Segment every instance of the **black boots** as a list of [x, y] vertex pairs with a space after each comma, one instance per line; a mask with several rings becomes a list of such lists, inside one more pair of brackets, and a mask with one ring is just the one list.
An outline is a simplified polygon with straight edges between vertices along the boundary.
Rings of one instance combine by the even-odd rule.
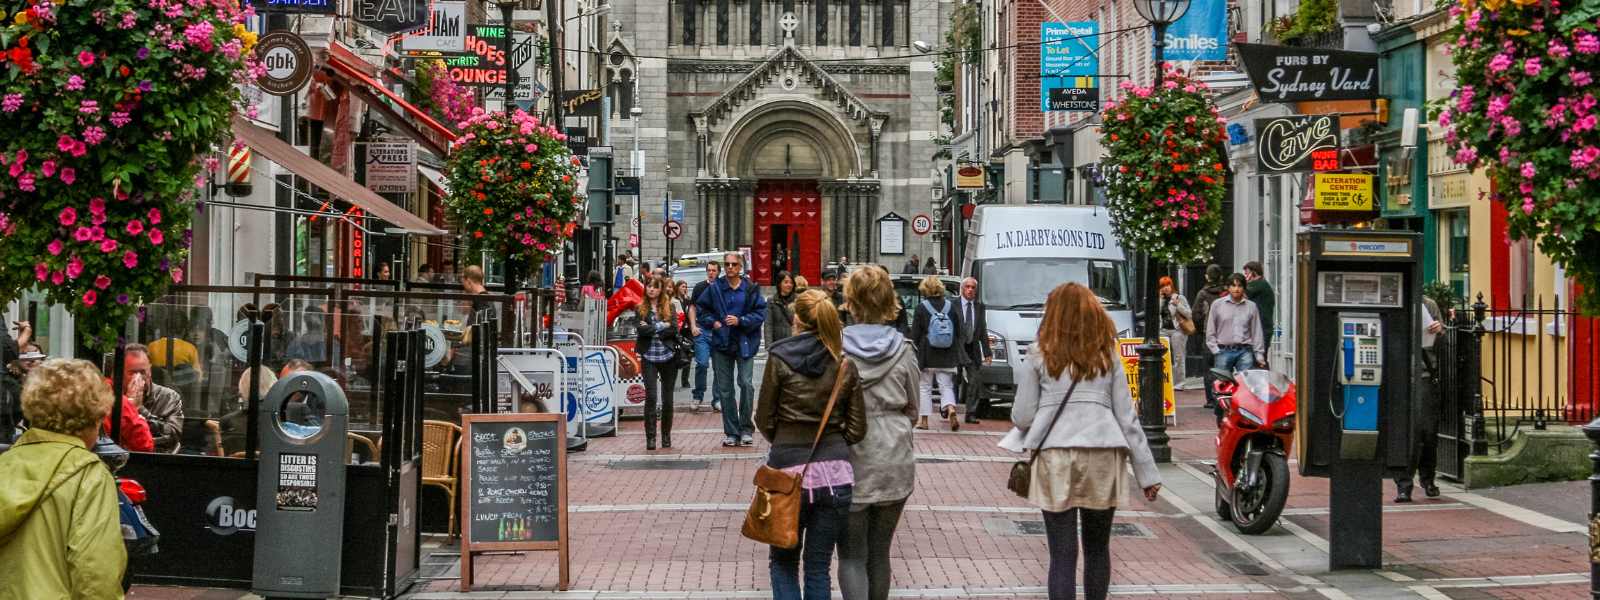
[[656, 440], [654, 436], [647, 436], [647, 440], [646, 447], [647, 451], [652, 451], [656, 449]]
[[662, 449], [672, 449], [672, 443], [669, 430], [662, 433]]

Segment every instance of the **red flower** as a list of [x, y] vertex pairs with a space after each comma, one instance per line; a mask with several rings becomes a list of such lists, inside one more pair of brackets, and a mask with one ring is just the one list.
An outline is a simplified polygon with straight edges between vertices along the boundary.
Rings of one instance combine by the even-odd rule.
[[486, 216], [491, 216], [494, 214], [494, 210], [491, 208], [485, 208], [482, 213]]
[[479, 238], [479, 239], [483, 238], [484, 234], [481, 230], [477, 230], [479, 231], [474, 231], [474, 238]]

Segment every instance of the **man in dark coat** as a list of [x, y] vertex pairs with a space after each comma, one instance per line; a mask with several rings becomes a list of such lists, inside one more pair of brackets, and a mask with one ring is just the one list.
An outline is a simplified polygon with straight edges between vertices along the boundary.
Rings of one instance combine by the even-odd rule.
[[988, 342], [987, 327], [984, 304], [978, 300], [978, 280], [969, 276], [962, 282], [960, 299], [957, 303], [963, 328], [963, 355], [961, 395], [966, 409], [965, 422], [969, 424], [979, 423], [978, 416], [986, 402], [982, 396], [981, 369], [992, 362], [992, 350]]
[[[723, 277], [710, 285], [697, 299], [696, 317], [701, 331], [710, 331], [710, 346], [714, 371], [714, 396], [722, 409], [725, 438], [723, 446], [752, 446], [754, 430], [752, 418], [755, 392], [752, 381], [754, 357], [761, 346], [763, 325], [766, 315], [766, 303], [757, 284], [743, 274], [743, 254], [736, 252], [727, 252], [722, 265]], [[737, 405], [733, 402], [735, 369], [738, 377], [739, 397]]]

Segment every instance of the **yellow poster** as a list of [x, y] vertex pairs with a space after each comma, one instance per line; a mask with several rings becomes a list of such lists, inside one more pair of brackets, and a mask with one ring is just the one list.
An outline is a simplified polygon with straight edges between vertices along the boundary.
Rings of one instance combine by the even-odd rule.
[[1319, 173], [1314, 176], [1314, 209], [1330, 211], [1374, 211], [1373, 185], [1374, 177], [1369, 174], [1339, 174]]
[[[1142, 338], [1120, 338], [1119, 343], [1119, 354], [1124, 363], [1125, 370], [1136, 411], [1140, 398], [1139, 387], [1139, 356], [1136, 349], [1144, 343]], [[1168, 350], [1163, 356], [1163, 413], [1166, 417], [1175, 415], [1175, 403], [1172, 378], [1172, 355], [1170, 349], [1170, 338], [1162, 337], [1161, 342]]]

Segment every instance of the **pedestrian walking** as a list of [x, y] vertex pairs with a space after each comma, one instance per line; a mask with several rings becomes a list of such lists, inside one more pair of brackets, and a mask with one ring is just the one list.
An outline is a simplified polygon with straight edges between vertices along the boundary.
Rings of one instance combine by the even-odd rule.
[[646, 442], [646, 450], [656, 450], [658, 421], [662, 448], [672, 448], [671, 435], [673, 416], [673, 398], [677, 364], [675, 349], [680, 326], [681, 306], [668, 290], [669, 280], [662, 278], [651, 278], [646, 288], [645, 297], [637, 311], [637, 339], [635, 347], [644, 349], [640, 352], [646, 394], [644, 407]]
[[[1264, 348], [1270, 349], [1275, 330], [1275, 293], [1272, 285], [1265, 278], [1262, 264], [1258, 261], [1249, 261], [1244, 266], [1244, 275], [1247, 281], [1246, 294], [1249, 300], [1255, 304], [1260, 315], [1263, 337]], [[1264, 350], [1261, 365], [1266, 366]]]
[[1440, 416], [1439, 381], [1439, 360], [1435, 350], [1436, 341], [1445, 329], [1440, 308], [1434, 300], [1424, 296], [1421, 313], [1422, 327], [1421, 345], [1424, 374], [1418, 381], [1417, 401], [1411, 416], [1413, 446], [1409, 463], [1402, 477], [1394, 478], [1397, 489], [1395, 503], [1408, 503], [1412, 501], [1413, 477], [1420, 483], [1426, 496], [1430, 498], [1438, 497], [1441, 493], [1435, 482], [1435, 474], [1438, 437], [1437, 425]]
[[922, 274], [927, 275], [938, 275], [938, 269], [934, 257], [930, 256], [926, 258], [926, 260], [922, 270]]
[[[1216, 300], [1226, 295], [1225, 272], [1219, 265], [1211, 264], [1206, 268], [1204, 285], [1196, 293], [1192, 308], [1193, 319], [1196, 327], [1196, 333], [1190, 336], [1189, 345], [1190, 356], [1199, 356], [1199, 371], [1204, 374], [1213, 363], [1213, 356], [1206, 343], [1208, 332], [1208, 318], [1210, 308]], [[1215, 408], [1215, 391], [1208, 383], [1203, 385], [1206, 399], [1205, 408]], [[1210, 382], [1210, 377], [1203, 375], [1203, 381]]]
[[[707, 276], [705, 280], [696, 284], [691, 293], [688, 307], [691, 332], [695, 339], [694, 374], [694, 386], [691, 393], [696, 408], [702, 405], [707, 387], [707, 372], [711, 365], [711, 330], [707, 328], [701, 329], [698, 318], [698, 302], [705, 291], [720, 278], [720, 263], [711, 260], [705, 266]], [[720, 407], [714, 394], [712, 409], [717, 411]]]
[[[755, 392], [752, 382], [754, 357], [761, 346], [762, 327], [766, 316], [766, 303], [757, 285], [743, 274], [743, 256], [736, 252], [727, 252], [722, 265], [723, 277], [710, 284], [697, 300], [697, 320], [702, 331], [709, 331], [711, 355], [715, 376], [714, 395], [723, 412], [724, 446], [752, 446], [754, 430], [751, 419]], [[738, 402], [734, 404], [735, 375], [739, 390]]]
[[1162, 301], [1161, 324], [1162, 335], [1169, 338], [1172, 368], [1172, 379], [1175, 389], [1181, 389], [1186, 378], [1186, 347], [1189, 333], [1194, 331], [1193, 316], [1192, 311], [1187, 301], [1182, 295], [1177, 293], [1175, 285], [1171, 277], [1163, 275], [1158, 282]]
[[93, 364], [85, 360], [51, 359], [36, 367], [23, 384], [22, 407], [30, 427], [0, 459], [0, 481], [6, 482], [0, 497], [0, 598], [76, 598], [123, 599], [122, 582], [127, 562], [115, 480], [102, 461], [90, 450], [98, 439], [100, 423], [111, 410], [112, 392]]
[[606, 300], [604, 289], [604, 281], [598, 270], [591, 270], [587, 275], [585, 279], [585, 284], [581, 289], [582, 296], [588, 299], [604, 301]]
[[905, 274], [912, 274], [910, 275], [920, 274], [920, 257], [916, 254], [912, 254], [906, 262], [902, 272]]
[[926, 276], [917, 287], [922, 299], [916, 308], [912, 323], [912, 340], [916, 344], [921, 371], [920, 384], [920, 416], [917, 429], [927, 429], [929, 417], [933, 414], [933, 387], [936, 382], [941, 398], [939, 408], [941, 417], [948, 421], [952, 431], [959, 430], [960, 424], [955, 406], [956, 389], [953, 378], [962, 360], [962, 350], [959, 340], [963, 325], [960, 313], [946, 297], [946, 289], [937, 276]]
[[984, 408], [984, 399], [982, 393], [981, 368], [992, 363], [992, 350], [988, 342], [985, 306], [978, 298], [978, 282], [975, 278], [969, 277], [962, 281], [959, 305], [963, 328], [962, 342], [961, 395], [966, 412], [964, 422], [968, 424], [979, 424], [978, 416]]
[[[1207, 335], [1207, 346], [1214, 357], [1213, 367], [1229, 372], [1249, 370], [1265, 363], [1265, 342], [1262, 325], [1256, 305], [1246, 298], [1246, 277], [1241, 274], [1234, 274], [1229, 277], [1228, 295], [1215, 301], [1208, 312]], [[1221, 419], [1220, 409], [1213, 402], [1213, 411]]]
[[[674, 297], [684, 309], [692, 308], [692, 302], [690, 298], [690, 287], [686, 281], [679, 280], [674, 283]], [[690, 388], [691, 384], [690, 376], [693, 369], [684, 365], [692, 364], [692, 356], [686, 362], [680, 363], [679, 373], [681, 381], [679, 387]], [[685, 312], [685, 321], [692, 325], [692, 318]], [[691, 340], [694, 339], [691, 332]]]
[[[769, 567], [773, 597], [778, 600], [825, 600], [831, 597], [830, 565], [834, 549], [846, 529], [855, 483], [849, 446], [863, 440], [868, 426], [855, 375], [842, 359], [841, 322], [833, 305], [821, 291], [809, 291], [796, 298], [795, 309], [797, 334], [770, 347], [756, 419], [762, 434], [771, 444], [767, 465], [798, 476], [804, 472], [798, 525], [800, 544], [794, 548], [770, 547]], [[829, 409], [837, 377], [847, 378]]]
[[920, 374], [913, 345], [892, 325], [902, 309], [887, 270], [867, 268], [852, 275], [844, 289], [857, 323], [843, 329], [843, 349], [858, 379], [856, 388], [867, 419], [866, 437], [850, 448], [850, 460], [856, 480], [846, 532], [839, 551], [839, 581], [845, 600], [885, 600], [890, 586], [890, 549], [903, 509], [915, 483], [915, 462], [912, 427], [917, 415], [916, 403]]
[[1050, 558], [1047, 592], [1051, 600], [1070, 600], [1076, 597], [1076, 568], [1081, 545], [1086, 599], [1103, 600], [1107, 597], [1111, 569], [1109, 541], [1114, 512], [1128, 494], [1128, 467], [1131, 461], [1134, 480], [1148, 501], [1156, 501], [1162, 482], [1135, 411], [1123, 365], [1116, 352], [1116, 327], [1094, 293], [1078, 283], [1066, 283], [1049, 293], [1036, 344], [1017, 371], [1017, 386], [1011, 419], [1022, 434], [1022, 448], [1035, 450], [1028, 499], [1043, 512]]
[[776, 342], [790, 336], [792, 331], [792, 322], [794, 317], [793, 304], [796, 297], [793, 277], [787, 272], [780, 272], [775, 279], [775, 293], [767, 301], [767, 315], [764, 328], [765, 332], [765, 340], [769, 349]]

